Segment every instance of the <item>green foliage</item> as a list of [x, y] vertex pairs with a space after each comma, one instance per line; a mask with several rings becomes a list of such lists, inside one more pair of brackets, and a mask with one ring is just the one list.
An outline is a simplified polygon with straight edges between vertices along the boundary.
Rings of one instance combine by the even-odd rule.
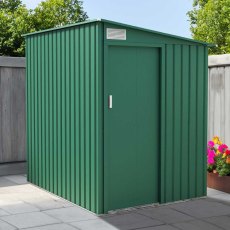
[[22, 3], [21, 0], [1, 0], [0, 3], [0, 9], [2, 9], [13, 12], [14, 11], [19, 7], [23, 4]]
[[194, 0], [193, 6], [192, 10], [188, 12], [191, 28], [192, 35], [194, 39], [204, 41], [218, 45], [210, 49], [210, 54], [222, 54], [230, 52], [230, 0]]
[[82, 1], [76, 0], [48, 0], [43, 2], [42, 2], [35, 8], [34, 12], [33, 17], [35, 28], [37, 30], [41, 30], [60, 26], [77, 22], [83, 21], [87, 19], [87, 15], [83, 10], [82, 5]]
[[32, 25], [30, 20], [28, 20], [30, 12], [26, 9], [25, 5], [22, 5], [21, 1], [4, 1], [5, 5], [1, 8], [0, 13], [0, 55], [15, 56], [23, 56], [24, 54], [24, 47], [25, 47], [23, 38], [21, 35], [29, 31], [30, 32], [33, 25]]
[[207, 164], [207, 171], [210, 172], [214, 172], [212, 171], [216, 169], [216, 165], [211, 165]]
[[25, 56], [25, 43], [24, 39], [21, 35], [27, 33], [55, 27], [77, 22], [87, 20], [87, 14], [83, 10], [82, 1], [74, 0], [47, 0], [42, 2], [33, 10], [28, 10], [25, 5], [22, 4], [21, 0], [5, 0], [4, 2], [0, 1], [0, 56]]
[[204, 7], [205, 5], [208, 1], [209, 0], [194, 0], [193, 3], [194, 8], [195, 6], [199, 6]]
[[216, 164], [216, 169], [219, 175], [222, 176], [229, 176], [230, 174], [230, 164], [228, 164], [227, 165], [226, 160], [227, 159], [223, 158], [222, 154], [219, 155], [215, 157], [216, 159], [215, 158]]

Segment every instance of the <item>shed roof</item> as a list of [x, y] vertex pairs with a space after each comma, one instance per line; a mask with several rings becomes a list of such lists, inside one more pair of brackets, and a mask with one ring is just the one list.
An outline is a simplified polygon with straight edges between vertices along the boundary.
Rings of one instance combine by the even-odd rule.
[[85, 20], [87, 21], [71, 24], [70, 24], [63, 26], [49, 29], [25, 34], [22, 36], [28, 36], [42, 33], [49, 32], [51, 31], [64, 29], [81, 25], [86, 24], [97, 22], [103, 22], [113, 24], [119, 26], [125, 27], [138, 30], [160, 35], [182, 40], [204, 45], [209, 46], [214, 46], [214, 44], [212, 44], [196, 40], [179, 36], [161, 32], [153, 30], [135, 26], [127, 24], [117, 22], [104, 19], [94, 19], [92, 20]]

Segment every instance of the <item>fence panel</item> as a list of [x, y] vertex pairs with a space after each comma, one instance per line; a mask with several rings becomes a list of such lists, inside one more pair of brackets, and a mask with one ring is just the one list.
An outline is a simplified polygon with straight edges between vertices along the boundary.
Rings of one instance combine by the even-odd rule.
[[25, 136], [26, 135], [25, 128], [25, 58], [0, 57], [0, 163], [12, 162], [25, 161], [26, 159]]
[[222, 55], [217, 55], [209, 56], [209, 73], [208, 96], [208, 139], [211, 139], [214, 135], [220, 136], [223, 141], [230, 146], [230, 54], [226, 54]]

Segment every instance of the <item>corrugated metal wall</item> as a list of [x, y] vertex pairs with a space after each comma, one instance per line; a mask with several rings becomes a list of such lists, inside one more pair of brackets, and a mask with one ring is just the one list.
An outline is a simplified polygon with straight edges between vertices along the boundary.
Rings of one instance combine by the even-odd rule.
[[101, 124], [102, 114], [100, 110], [102, 107], [100, 98], [102, 94], [101, 71], [101, 53], [102, 42], [100, 30], [101, 27], [96, 23], [83, 25], [77, 28], [73, 26], [67, 30], [56, 30], [45, 33], [37, 34], [27, 37], [27, 135], [27, 148], [29, 165], [28, 172], [28, 180], [37, 185], [86, 208], [95, 212], [101, 212], [101, 203], [100, 197], [101, 193], [102, 165], [101, 136]]
[[[189, 40], [157, 34], [135, 29], [131, 27], [123, 27], [118, 24], [109, 24], [101, 22], [91, 22], [91, 23], [55, 30], [48, 31], [27, 36], [27, 146], [29, 166], [28, 171], [28, 177], [29, 181], [90, 210], [97, 213], [103, 212], [103, 177], [103, 117], [103, 43], [106, 38], [102, 28], [107, 26], [127, 29], [127, 39], [122, 45], [138, 44], [142, 46], [150, 46], [159, 47], [161, 51], [161, 134], [161, 141], [159, 148], [160, 164], [159, 171], [159, 201], [162, 203], [202, 196], [206, 195], [206, 162], [207, 110], [207, 46]], [[110, 41], [112, 45], [117, 41]]]
[[[105, 23], [105, 27], [127, 29], [127, 40], [121, 42], [128, 45], [132, 44], [145, 46], [152, 45], [158, 47], [162, 50], [161, 61], [161, 115], [161, 142], [159, 146], [160, 151], [159, 155], [160, 159], [159, 180], [159, 201], [162, 203], [186, 199], [196, 197], [200, 197], [206, 195], [206, 156], [207, 134], [207, 91], [208, 81], [207, 77], [208, 73], [208, 49], [207, 44], [200, 44], [191, 40], [180, 39], [173, 36], [165, 36], [137, 29], [117, 23]], [[117, 41], [107, 41], [105, 42], [111, 44], [116, 44]]]
[[219, 136], [223, 142], [230, 146], [230, 121], [229, 117], [230, 111], [230, 93], [229, 89], [230, 83], [230, 54], [226, 54], [222, 55], [215, 55], [209, 56], [209, 79], [208, 90], [209, 94], [208, 109], [208, 139], [212, 139], [213, 136]]
[[207, 101], [207, 47], [203, 46], [183, 45], [166, 45], [165, 52], [165, 77], [162, 84], [162, 116], [161, 151], [161, 202], [167, 202], [202, 196], [206, 195], [206, 159]]

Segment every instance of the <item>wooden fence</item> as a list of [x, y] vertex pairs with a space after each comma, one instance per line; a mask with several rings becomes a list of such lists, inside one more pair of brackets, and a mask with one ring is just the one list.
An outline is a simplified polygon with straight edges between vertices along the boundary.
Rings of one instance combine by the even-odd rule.
[[[0, 57], [0, 163], [10, 162], [25, 161], [26, 159], [25, 137], [26, 133], [25, 126], [25, 58]], [[230, 55], [217, 55], [209, 56], [209, 72], [208, 95], [208, 139], [211, 139], [215, 135], [220, 136], [223, 141], [230, 146]]]
[[25, 161], [26, 159], [25, 136], [26, 132], [25, 131], [25, 58], [0, 57], [0, 163], [12, 162]]
[[223, 141], [230, 146], [230, 54], [223, 55], [217, 55], [209, 56], [209, 69], [208, 100], [208, 139], [211, 139], [215, 135], [220, 136]]

